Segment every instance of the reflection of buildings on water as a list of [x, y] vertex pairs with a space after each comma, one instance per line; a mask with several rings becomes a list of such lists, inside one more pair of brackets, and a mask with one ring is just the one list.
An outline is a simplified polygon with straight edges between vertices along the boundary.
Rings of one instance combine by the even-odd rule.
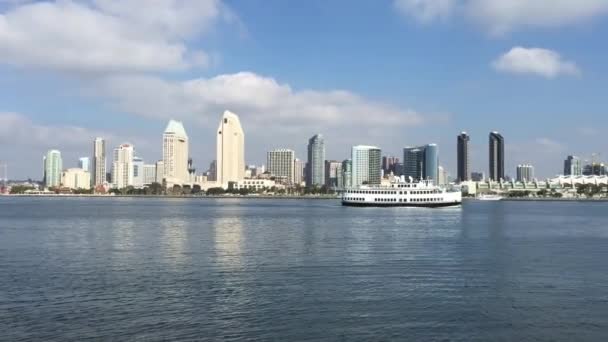
[[136, 235], [135, 230], [135, 221], [130, 218], [121, 218], [112, 220], [111, 231], [111, 238], [112, 250], [111, 257], [116, 266], [126, 266], [132, 262], [132, 258], [136, 255], [135, 244]]
[[185, 253], [187, 249], [188, 238], [187, 229], [187, 223], [184, 219], [177, 217], [170, 217], [160, 219], [161, 232], [162, 238], [161, 237], [163, 254], [167, 260], [171, 261], [175, 264], [183, 263], [186, 255]]
[[242, 256], [243, 252], [244, 236], [242, 221], [239, 217], [235, 216], [234, 217], [218, 218], [213, 220], [214, 240], [214, 249], [216, 256], [216, 261], [220, 266], [228, 268], [241, 268], [243, 263]]

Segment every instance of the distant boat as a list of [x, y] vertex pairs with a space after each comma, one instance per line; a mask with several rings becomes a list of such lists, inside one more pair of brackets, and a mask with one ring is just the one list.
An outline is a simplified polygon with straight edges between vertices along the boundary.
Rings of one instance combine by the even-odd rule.
[[487, 201], [498, 201], [503, 199], [503, 197], [495, 194], [482, 194], [477, 197], [478, 200]]

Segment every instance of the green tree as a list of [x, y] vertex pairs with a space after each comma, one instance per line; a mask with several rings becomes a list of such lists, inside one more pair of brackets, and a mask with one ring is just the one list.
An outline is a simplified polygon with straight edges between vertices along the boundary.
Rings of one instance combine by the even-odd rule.
[[197, 184], [193, 185], [191, 192], [193, 194], [197, 194], [201, 193], [202, 189], [201, 191], [201, 186]]
[[223, 188], [219, 187], [215, 187], [213, 188], [209, 188], [207, 191], [207, 195], [213, 196], [220, 195], [224, 194], [226, 192]]
[[25, 193], [25, 191], [34, 189], [34, 187], [21, 185], [11, 186], [10, 194], [21, 194]]

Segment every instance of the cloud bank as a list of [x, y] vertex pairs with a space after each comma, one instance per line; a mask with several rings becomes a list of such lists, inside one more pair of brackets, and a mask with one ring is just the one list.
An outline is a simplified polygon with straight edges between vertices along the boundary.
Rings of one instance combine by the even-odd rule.
[[492, 63], [493, 68], [500, 72], [519, 74], [527, 74], [538, 75], [550, 79], [554, 78], [561, 75], [572, 76], [577, 76], [581, 74], [579, 67], [573, 62], [565, 60], [556, 52], [551, 50], [538, 48], [527, 48], [518, 46], [513, 48], [509, 51], [502, 55]]

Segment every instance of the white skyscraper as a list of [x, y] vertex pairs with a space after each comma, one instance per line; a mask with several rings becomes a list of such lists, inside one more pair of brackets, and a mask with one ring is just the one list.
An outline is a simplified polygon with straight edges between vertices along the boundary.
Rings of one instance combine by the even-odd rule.
[[156, 182], [156, 165], [154, 164], [144, 164], [143, 167], [143, 181], [144, 185], [149, 185], [155, 182]]
[[294, 183], [298, 185], [301, 185], [301, 183], [305, 182], [305, 177], [306, 177], [305, 173], [306, 169], [305, 170], [306, 162], [304, 161], [296, 158], [294, 162]]
[[61, 183], [62, 161], [61, 152], [57, 150], [49, 150], [44, 158], [44, 179], [46, 187], [60, 187]]
[[133, 183], [132, 185], [136, 188], [142, 188], [144, 185], [144, 162], [142, 158], [138, 157], [134, 157], [133, 160]]
[[268, 170], [273, 176], [278, 177], [284, 180], [289, 184], [294, 184], [295, 151], [286, 149], [278, 149], [271, 151], [267, 152], [267, 160]]
[[133, 185], [133, 165], [134, 149], [132, 144], [123, 144], [114, 149], [112, 168], [112, 187], [114, 188], [121, 189]]
[[244, 133], [241, 126], [240, 121], [237, 115], [229, 111], [225, 111], [218, 128], [217, 141], [217, 160], [216, 171], [217, 181], [222, 187], [227, 188], [229, 182], [237, 182], [244, 179], [245, 164], [244, 149]]
[[163, 134], [163, 157], [164, 169], [163, 176], [166, 180], [168, 184], [176, 184], [181, 185], [189, 182], [188, 162], [189, 150], [189, 144], [187, 134], [181, 121], [170, 120]]
[[380, 148], [372, 146], [366, 146], [360, 145], [352, 147], [352, 165], [351, 176], [352, 180], [351, 182], [352, 186], [358, 186], [364, 184], [377, 185], [381, 184], [381, 170], [382, 166], [381, 161], [381, 152]]
[[95, 139], [94, 144], [92, 162], [91, 168], [92, 174], [92, 181], [94, 186], [104, 185], [106, 181], [106, 144], [104, 139], [99, 137]]

